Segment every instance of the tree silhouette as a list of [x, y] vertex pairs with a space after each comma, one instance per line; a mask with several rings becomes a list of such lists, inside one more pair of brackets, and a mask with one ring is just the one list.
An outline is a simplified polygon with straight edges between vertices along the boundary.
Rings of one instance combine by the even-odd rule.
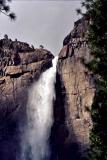
[[0, 12], [4, 14], [10, 18], [11, 20], [15, 20], [16, 16], [14, 15], [16, 14], [10, 11], [9, 2], [10, 4], [11, 0], [0, 0]]
[[[83, 7], [85, 7], [86, 11], [90, 18], [90, 23], [88, 31], [88, 44], [90, 48], [91, 53], [93, 56], [93, 60], [90, 61], [87, 65], [87, 66], [95, 76], [96, 91], [91, 110], [91, 116], [93, 124], [92, 129], [90, 135], [91, 148], [89, 158], [89, 160], [107, 160], [107, 0], [85, 0], [82, 4]], [[80, 11], [77, 13], [81, 13]]]

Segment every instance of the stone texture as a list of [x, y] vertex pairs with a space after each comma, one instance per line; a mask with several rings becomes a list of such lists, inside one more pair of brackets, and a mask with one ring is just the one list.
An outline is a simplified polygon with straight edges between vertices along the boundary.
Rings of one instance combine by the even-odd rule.
[[[88, 63], [92, 58], [91, 54], [90, 56], [90, 51], [87, 45], [88, 44], [81, 44], [84, 42], [82, 42], [84, 38], [80, 37], [81, 45], [82, 46], [78, 46], [77, 36], [76, 38], [71, 36], [68, 42], [64, 46], [59, 54], [57, 69], [56, 91], [56, 99], [54, 107], [54, 115], [55, 121], [54, 125], [52, 129], [52, 137], [53, 151], [52, 156], [57, 155], [59, 160], [81, 160], [86, 159], [89, 147], [90, 142], [89, 141], [89, 135], [92, 124], [90, 115], [90, 111], [94, 96], [95, 90], [93, 75], [86, 67], [84, 63]], [[74, 38], [77, 47], [73, 46], [71, 42], [73, 37]], [[81, 20], [79, 22], [74, 25], [76, 25], [80, 26]], [[75, 29], [78, 26], [74, 26], [74, 31]], [[79, 32], [80, 36], [82, 33]], [[80, 29], [79, 27], [78, 30]]]
[[17, 160], [18, 156], [20, 153], [20, 135], [22, 131], [20, 129], [21, 126], [24, 127], [26, 121], [27, 122], [26, 112], [26, 108], [28, 97], [28, 90], [31, 85], [35, 81], [40, 77], [41, 73], [50, 67], [51, 67], [52, 63], [53, 56], [51, 52], [45, 49], [32, 49], [28, 44], [21, 42], [17, 41], [13, 41], [9, 39], [2, 39], [4, 40], [0, 40], [0, 89], [0, 160]]
[[73, 38], [84, 38], [84, 37], [86, 34], [90, 21], [89, 17], [86, 15], [84, 15], [81, 19], [77, 20], [74, 24], [74, 27], [72, 31], [64, 38], [63, 45], [67, 45]]

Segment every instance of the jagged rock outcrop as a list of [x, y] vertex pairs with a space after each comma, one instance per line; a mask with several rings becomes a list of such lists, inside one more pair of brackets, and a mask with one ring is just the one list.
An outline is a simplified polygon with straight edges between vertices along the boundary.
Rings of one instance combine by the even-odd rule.
[[73, 38], [76, 39], [74, 38], [78, 39], [76, 38], [81, 38], [82, 41], [84, 41], [84, 38], [86, 34], [88, 26], [89, 26], [90, 20], [89, 16], [87, 15], [84, 16], [80, 19], [74, 23], [74, 27], [72, 31], [64, 38], [63, 45], [66, 45], [71, 42]]
[[86, 159], [88, 150], [89, 148], [89, 133], [92, 126], [91, 118], [90, 115], [90, 111], [93, 100], [95, 89], [93, 75], [86, 67], [84, 63], [88, 63], [92, 58], [91, 54], [90, 56], [90, 51], [87, 44], [86, 35], [87, 30], [89, 21], [85, 18], [83, 18], [76, 22], [73, 30], [64, 40], [64, 45], [59, 55], [57, 70], [56, 91], [56, 99], [54, 107], [54, 115], [55, 121], [54, 125], [52, 129], [52, 133], [53, 155], [57, 154], [58, 160], [80, 160]]
[[50, 51], [47, 50], [42, 48], [40, 49], [34, 49], [34, 47], [30, 47], [27, 43], [20, 42], [16, 40], [14, 41], [10, 40], [6, 35], [5, 39], [0, 40], [0, 160], [16, 160], [17, 158], [17, 153], [21, 152], [20, 151], [20, 147], [19, 144], [20, 138], [19, 134], [20, 130], [20, 123], [23, 127], [25, 120], [26, 122], [26, 107], [28, 95], [28, 89], [32, 83], [38, 79], [42, 72], [51, 67], [52, 63], [53, 56]]

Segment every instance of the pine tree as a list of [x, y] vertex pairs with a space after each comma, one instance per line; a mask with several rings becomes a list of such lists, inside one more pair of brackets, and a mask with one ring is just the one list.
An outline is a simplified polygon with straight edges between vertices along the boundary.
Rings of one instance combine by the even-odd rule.
[[89, 159], [92, 160], [107, 160], [107, 0], [83, 0], [85, 1], [81, 4], [86, 8], [86, 13], [89, 15], [90, 19], [90, 23], [88, 37], [89, 46], [91, 50], [91, 54], [95, 57], [94, 58], [87, 66], [96, 76], [95, 85], [96, 83], [96, 91], [92, 107], [91, 112], [92, 119], [93, 123], [93, 127], [91, 131], [90, 137], [91, 143], [91, 149]]
[[10, 11], [10, 7], [9, 7], [8, 3], [12, 1], [10, 0], [0, 0], [0, 12], [4, 14], [10, 18], [12, 20], [14, 20], [16, 17], [14, 13]]

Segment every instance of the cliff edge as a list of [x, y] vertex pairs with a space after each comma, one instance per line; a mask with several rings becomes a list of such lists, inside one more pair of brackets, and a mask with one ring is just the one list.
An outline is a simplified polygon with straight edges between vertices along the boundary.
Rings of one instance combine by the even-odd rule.
[[55, 121], [54, 125], [52, 129], [52, 139], [53, 149], [56, 154], [57, 155], [59, 160], [81, 160], [86, 159], [88, 150], [89, 148], [89, 135], [92, 124], [90, 115], [90, 111], [93, 100], [95, 89], [93, 77], [93, 75], [86, 67], [84, 63], [88, 63], [92, 58], [90, 54], [90, 51], [88, 47], [86, 36], [88, 28], [89, 22], [89, 21], [88, 17], [84, 17], [74, 23], [74, 29], [70, 32], [64, 40], [63, 43], [63, 47], [60, 52], [58, 61], [57, 70], [56, 93], [56, 100], [54, 106], [54, 115]]
[[5, 35], [5, 38], [0, 40], [0, 159], [3, 160], [16, 160], [21, 148], [20, 147], [20, 136], [21, 134], [20, 127], [21, 125], [23, 129], [24, 124], [26, 121], [26, 106], [28, 98], [28, 90], [32, 83], [37, 80], [40, 76], [42, 72], [49, 68], [52, 64], [52, 60], [54, 57], [51, 52], [47, 50], [42, 47], [38, 49], [36, 49], [32, 46], [30, 47], [28, 43], [21, 42], [17, 40], [13, 41], [9, 39], [7, 35]]

